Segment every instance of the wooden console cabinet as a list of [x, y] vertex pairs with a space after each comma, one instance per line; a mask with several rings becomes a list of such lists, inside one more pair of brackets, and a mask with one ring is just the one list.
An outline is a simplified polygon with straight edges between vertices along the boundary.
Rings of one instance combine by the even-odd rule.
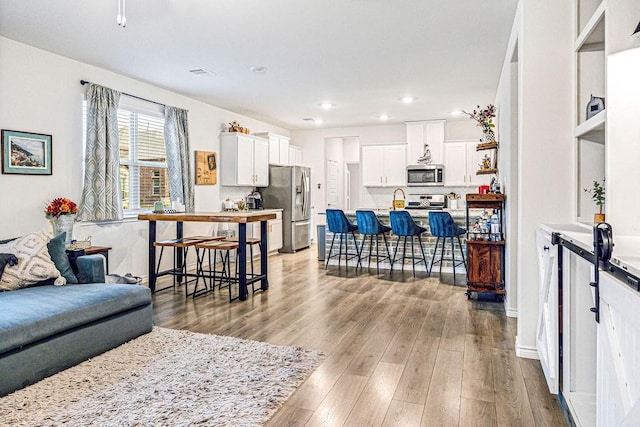
[[[504, 223], [503, 216], [505, 195], [501, 194], [468, 194], [466, 198], [467, 233], [467, 297], [469, 298], [473, 292], [482, 293], [492, 293], [502, 299], [505, 294], [504, 263], [505, 246], [504, 235]], [[472, 232], [469, 210], [478, 208], [496, 210], [499, 219], [501, 232], [500, 240], [490, 240], [492, 233], [482, 232]]]

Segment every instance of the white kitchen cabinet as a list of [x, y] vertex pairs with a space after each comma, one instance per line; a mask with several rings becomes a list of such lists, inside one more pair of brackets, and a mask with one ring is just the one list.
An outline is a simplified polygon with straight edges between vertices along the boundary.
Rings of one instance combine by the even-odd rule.
[[361, 146], [361, 165], [362, 185], [372, 187], [397, 187], [406, 185], [406, 145], [383, 145]]
[[303, 153], [302, 148], [290, 145], [289, 148], [289, 163], [290, 165], [301, 166], [303, 165]]
[[268, 163], [276, 165], [289, 165], [290, 164], [289, 154], [290, 138], [279, 135], [269, 132], [263, 132], [252, 134], [268, 141]]
[[266, 140], [255, 136], [238, 133], [220, 133], [221, 142], [220, 155], [220, 168], [221, 184], [229, 186], [268, 186], [268, 174], [269, 170], [268, 163], [269, 148]]
[[476, 151], [477, 141], [459, 141], [457, 142], [444, 142], [444, 186], [473, 186], [488, 185], [490, 182], [490, 175], [475, 175], [479, 169], [482, 159], [487, 151]]
[[432, 164], [443, 164], [443, 149], [445, 120], [434, 120], [432, 121], [427, 121], [405, 122], [406, 128], [406, 138], [407, 142], [409, 163], [412, 164], [416, 163], [418, 158], [422, 156], [424, 152], [424, 145], [428, 143], [432, 158]]
[[559, 382], [559, 368], [558, 317], [558, 303], [557, 246], [551, 243], [551, 234], [540, 227], [537, 231], [537, 253], [539, 277], [539, 292], [538, 321], [536, 335], [536, 345], [541, 364], [550, 392], [554, 394], [558, 394]]
[[282, 248], [283, 244], [283, 224], [280, 212], [280, 218], [273, 219], [268, 221], [268, 250], [270, 253], [278, 250]]

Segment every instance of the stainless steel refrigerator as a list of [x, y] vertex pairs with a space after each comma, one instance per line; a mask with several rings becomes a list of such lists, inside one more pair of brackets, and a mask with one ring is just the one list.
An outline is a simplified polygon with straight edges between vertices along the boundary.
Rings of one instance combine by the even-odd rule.
[[262, 195], [265, 208], [283, 208], [283, 246], [279, 252], [292, 253], [310, 246], [311, 230], [310, 179], [310, 168], [301, 166], [279, 166], [271, 165], [269, 173], [269, 186], [262, 190]]

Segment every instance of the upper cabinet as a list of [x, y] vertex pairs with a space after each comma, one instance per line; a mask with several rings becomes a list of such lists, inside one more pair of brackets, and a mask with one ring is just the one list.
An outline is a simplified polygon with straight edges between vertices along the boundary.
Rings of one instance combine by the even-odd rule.
[[444, 161], [444, 154], [443, 149], [445, 120], [434, 120], [428, 121], [405, 122], [406, 128], [406, 133], [408, 152], [408, 164], [416, 164], [418, 159], [424, 154], [424, 145], [428, 143], [432, 158], [432, 163], [441, 165]]
[[443, 144], [444, 148], [444, 185], [451, 187], [488, 185], [490, 182], [490, 175], [482, 174], [477, 174], [486, 152], [487, 151], [477, 150], [478, 143], [475, 141], [457, 141], [453, 142], [446, 142]]
[[221, 184], [229, 186], [268, 186], [269, 166], [268, 160], [269, 154], [269, 145], [267, 140], [251, 135], [239, 133], [220, 133], [221, 144], [220, 153], [220, 168]]
[[269, 156], [268, 163], [276, 165], [289, 165], [290, 164], [289, 154], [290, 138], [282, 136], [270, 132], [254, 133], [254, 135], [267, 140], [269, 148]]
[[605, 177], [605, 151], [607, 114], [606, 105], [606, 61], [608, 47], [606, 26], [607, 18], [607, 0], [575, 0], [577, 23], [577, 32], [574, 44], [576, 70], [575, 95], [575, 109], [574, 136], [576, 140], [577, 172], [576, 192], [577, 196], [577, 221], [591, 224], [597, 208], [592, 201], [590, 194], [585, 192], [584, 188], [591, 188], [594, 180], [602, 183]]
[[302, 148], [296, 146], [290, 145], [289, 148], [289, 164], [293, 166], [302, 166], [303, 164], [303, 152]]
[[362, 185], [370, 187], [391, 187], [406, 186], [407, 147], [403, 144], [395, 145], [373, 145], [361, 147], [361, 163]]

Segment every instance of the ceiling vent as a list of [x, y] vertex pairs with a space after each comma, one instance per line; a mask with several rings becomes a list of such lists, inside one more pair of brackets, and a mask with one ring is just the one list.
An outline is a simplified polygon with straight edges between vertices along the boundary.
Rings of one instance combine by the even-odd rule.
[[190, 69], [189, 72], [195, 75], [200, 76], [210, 76], [216, 74], [208, 70], [201, 68], [196, 68], [194, 69]]
[[303, 118], [304, 121], [311, 121], [311, 122], [315, 121], [315, 119], [307, 117], [308, 118]]

